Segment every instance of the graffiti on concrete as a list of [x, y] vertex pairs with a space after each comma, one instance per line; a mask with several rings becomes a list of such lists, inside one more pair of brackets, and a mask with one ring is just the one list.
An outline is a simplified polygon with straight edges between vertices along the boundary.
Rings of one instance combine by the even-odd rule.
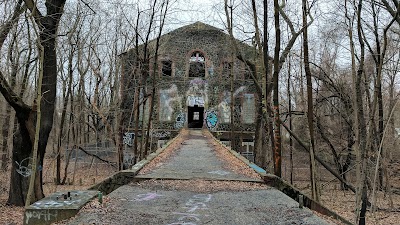
[[[189, 199], [182, 208], [184, 212], [174, 212], [172, 213], [178, 217], [176, 222], [168, 224], [170, 225], [185, 224], [193, 224], [191, 225], [197, 224], [194, 222], [198, 222], [201, 223], [201, 221], [202, 217], [206, 216], [203, 210], [208, 210], [207, 203], [211, 200], [212, 196], [211, 194], [196, 194]], [[202, 210], [199, 212], [197, 211]]]
[[164, 195], [160, 195], [156, 193], [148, 193], [144, 194], [140, 194], [135, 197], [137, 197], [134, 201], [142, 202], [143, 201], [149, 201], [155, 199], [155, 198], [163, 196]]
[[57, 211], [54, 211], [53, 213], [49, 210], [39, 210], [37, 211], [27, 211], [25, 212], [26, 220], [26, 224], [29, 224], [29, 221], [32, 219], [36, 219], [40, 220], [49, 221], [54, 220], [52, 219], [57, 218], [58, 215]]
[[212, 130], [217, 127], [218, 122], [218, 118], [216, 112], [212, 111], [208, 111], [206, 114], [206, 124], [208, 128], [208, 129]]
[[123, 144], [127, 145], [131, 147], [133, 145], [133, 141], [135, 137], [135, 134], [131, 132], [125, 132], [123, 138]]
[[181, 112], [181, 114], [180, 112], [176, 118], [175, 125], [175, 129], [179, 129], [183, 128], [185, 123], [186, 119], [185, 113]]

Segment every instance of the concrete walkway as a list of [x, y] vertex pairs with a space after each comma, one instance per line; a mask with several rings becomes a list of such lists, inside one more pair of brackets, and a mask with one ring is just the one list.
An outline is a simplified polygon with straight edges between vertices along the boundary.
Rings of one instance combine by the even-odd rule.
[[[145, 175], [136, 175], [137, 178], [171, 179], [196, 179], [219, 180], [230, 180], [253, 181], [255, 180], [240, 174], [238, 174], [231, 170], [225, 168], [223, 162], [216, 156], [213, 144], [217, 144], [203, 134], [201, 130], [190, 130], [189, 139], [184, 140], [181, 147], [167, 163], [153, 170]], [[258, 181], [262, 181], [260, 178]]]
[[188, 225], [201, 224], [222, 225], [220, 224], [235, 225], [263, 224], [267, 225], [280, 224], [309, 224], [322, 225], [328, 223], [314, 214], [308, 209], [298, 207], [298, 203], [279, 191], [244, 175], [235, 172], [226, 168], [225, 164], [215, 154], [213, 140], [206, 137], [198, 130], [191, 130], [189, 138], [184, 141], [179, 149], [161, 166], [144, 175], [137, 175], [138, 178], [151, 178], [152, 180], [139, 181], [120, 187], [106, 197], [106, 203], [101, 207], [81, 211], [69, 224], [171, 224], [183, 224]]

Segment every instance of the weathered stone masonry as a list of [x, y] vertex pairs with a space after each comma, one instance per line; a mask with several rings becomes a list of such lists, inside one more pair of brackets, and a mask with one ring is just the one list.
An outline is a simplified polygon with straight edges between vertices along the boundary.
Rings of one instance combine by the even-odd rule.
[[[162, 36], [160, 42], [156, 83], [157, 87], [152, 127], [155, 139], [164, 137], [156, 132], [162, 132], [174, 135], [182, 126], [186, 127], [209, 128], [221, 140], [229, 141], [231, 127], [231, 91], [231, 83], [230, 72], [233, 65], [234, 82], [233, 80], [234, 110], [233, 116], [236, 145], [244, 150], [240, 141], [253, 142], [255, 123], [257, 98], [254, 84], [244, 63], [236, 59], [232, 60], [232, 48], [228, 34], [219, 29], [200, 22], [189, 25], [179, 28]], [[135, 49], [131, 49], [122, 56], [123, 64], [123, 75], [121, 83], [121, 93], [123, 101], [124, 126], [127, 131], [134, 129], [132, 111], [135, 88], [141, 82], [133, 76], [135, 69]], [[249, 60], [254, 60], [254, 49], [249, 46], [238, 41], [243, 57]], [[149, 45], [151, 55], [154, 55], [155, 41], [151, 41]], [[147, 82], [147, 93], [151, 93], [151, 74]], [[148, 116], [148, 108], [151, 101], [147, 101], [144, 117]], [[150, 74], [153, 71], [152, 62], [150, 62]]]

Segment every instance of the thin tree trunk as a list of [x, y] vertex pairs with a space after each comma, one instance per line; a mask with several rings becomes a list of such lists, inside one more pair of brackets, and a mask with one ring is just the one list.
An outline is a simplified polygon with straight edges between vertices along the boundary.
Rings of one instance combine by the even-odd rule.
[[59, 184], [61, 183], [61, 150], [63, 142], [62, 143], [64, 132], [63, 134], [66, 115], [67, 110], [70, 94], [71, 96], [72, 83], [73, 78], [72, 76], [73, 74], [72, 63], [74, 49], [73, 51], [72, 45], [71, 47], [70, 54], [68, 60], [68, 85], [65, 85], [65, 88], [63, 92], [65, 97], [64, 98], [63, 106], [60, 121], [59, 133], [58, 138], [57, 150], [56, 169], [56, 183]]
[[[11, 110], [11, 106], [7, 103], [6, 108], [5, 117], [2, 129], [3, 144], [1, 154], [2, 154], [1, 163], [1, 169], [5, 171], [7, 167], [8, 161], [8, 157], [9, 153], [8, 148], [8, 143], [10, 127], [10, 120], [12, 112]], [[17, 71], [18, 73], [19, 63], [18, 55], [14, 57], [13, 53], [14, 49], [13, 48], [17, 38], [15, 33], [14, 31], [13, 37], [10, 44], [8, 57], [10, 61], [11, 65], [10, 84], [11, 88], [14, 89], [16, 85]]]
[[[32, 155], [32, 163], [30, 160], [30, 163], [32, 167], [32, 172], [30, 177], [28, 191], [25, 204], [25, 207], [28, 207], [35, 198], [33, 195], [34, 193], [35, 185], [35, 181], [36, 181], [38, 176], [36, 175], [38, 171], [37, 169], [38, 167], [37, 163], [38, 153], [38, 149], [40, 133], [41, 119], [41, 110], [42, 88], [43, 73], [44, 53], [44, 49], [43, 45], [39, 42], [37, 43], [39, 54], [39, 70], [38, 85], [36, 101], [37, 106], [36, 119], [36, 126], [35, 133], [33, 150]], [[38, 36], [40, 32], [35, 29], [35, 30]]]
[[[291, 85], [291, 56], [289, 56], [288, 61], [288, 70], [287, 89], [288, 106], [289, 122], [289, 129], [292, 130], [293, 130], [292, 118], [292, 102], [291, 89], [290, 91]], [[293, 184], [293, 142], [292, 135], [289, 135], [289, 152], [290, 172], [290, 183]]]
[[315, 159], [314, 157], [315, 153], [314, 129], [313, 119], [314, 115], [313, 110], [313, 103], [312, 88], [311, 73], [309, 61], [308, 33], [307, 23], [308, 9], [306, 0], [302, 0], [303, 22], [303, 27], [306, 27], [303, 31], [303, 42], [304, 64], [305, 72], [306, 76], [307, 92], [307, 115], [309, 132], [310, 142], [310, 155], [309, 153], [310, 159], [310, 177], [312, 194], [312, 198], [318, 202], [319, 200], [318, 185], [316, 176]]
[[273, 84], [274, 89], [273, 94], [274, 123], [275, 123], [274, 130], [274, 143], [275, 143], [273, 156], [274, 160], [274, 174], [280, 178], [282, 174], [281, 162], [282, 162], [281, 156], [282, 152], [281, 147], [281, 129], [279, 103], [279, 67], [280, 69], [279, 61], [281, 38], [279, 11], [279, 4], [278, 0], [274, 0], [274, 11], [275, 33], [275, 40], [274, 61]]

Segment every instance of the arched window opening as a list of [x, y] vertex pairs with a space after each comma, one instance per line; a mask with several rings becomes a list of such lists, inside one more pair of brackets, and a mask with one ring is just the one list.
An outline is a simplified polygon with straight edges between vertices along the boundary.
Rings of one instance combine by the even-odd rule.
[[163, 76], [172, 76], [172, 62], [169, 60], [165, 60], [161, 62], [162, 66], [161, 71]]
[[194, 52], [193, 52], [190, 58], [189, 65], [189, 77], [205, 77], [205, 58], [203, 54], [200, 52], [196, 51]]

